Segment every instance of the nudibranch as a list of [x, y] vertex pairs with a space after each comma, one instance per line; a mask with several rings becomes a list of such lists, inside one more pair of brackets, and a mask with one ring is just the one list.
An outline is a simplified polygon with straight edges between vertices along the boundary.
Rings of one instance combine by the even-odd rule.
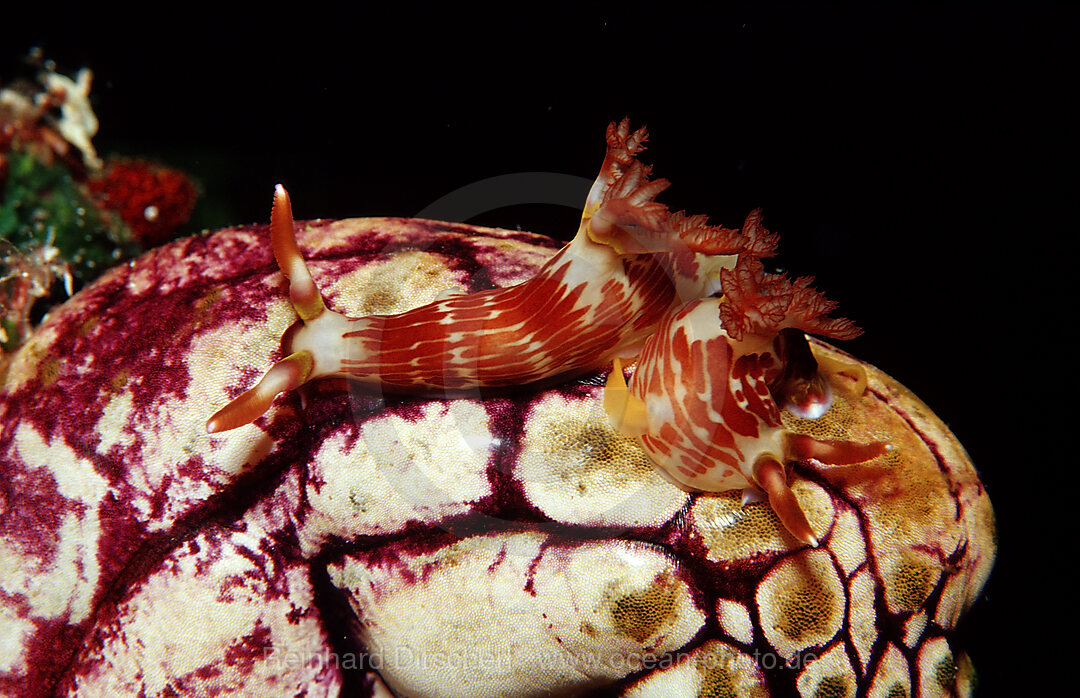
[[666, 480], [689, 491], [719, 492], [742, 488], [747, 496], [763, 490], [782, 524], [798, 539], [814, 547], [819, 543], [786, 478], [786, 463], [811, 458], [834, 466], [862, 462], [882, 454], [886, 444], [819, 440], [784, 429], [780, 414], [782, 407], [805, 419], [819, 419], [830, 407], [834, 396], [825, 373], [849, 374], [859, 394], [865, 389], [866, 377], [862, 367], [815, 359], [804, 332], [848, 340], [861, 332], [847, 319], [826, 318], [836, 305], [811, 288], [809, 277], [792, 281], [784, 275], [766, 273], [760, 258], [771, 254], [776, 239], [761, 228], [759, 215], [754, 213], [743, 232], [760, 243], [749, 246], [733, 268], [721, 271], [723, 296], [692, 300], [662, 320], [655, 334], [645, 342], [628, 387], [618, 357], [605, 387], [604, 404], [614, 428], [638, 440]]
[[[813, 457], [834, 464], [865, 461], [882, 452], [883, 445], [819, 441], [784, 430], [778, 403], [808, 419], [820, 418], [834, 398], [803, 331], [843, 340], [859, 334], [851, 321], [826, 317], [835, 306], [803, 280], [765, 272], [761, 259], [772, 256], [778, 239], [761, 225], [761, 212], [750, 213], [741, 231], [707, 224], [706, 217], [672, 213], [654, 198], [670, 184], [664, 179], [650, 180], [651, 169], [636, 159], [647, 139], [644, 128], [631, 133], [627, 120], [608, 126], [606, 156], [599, 175], [589, 192], [576, 236], [525, 283], [468, 294], [453, 294], [403, 313], [350, 318], [328, 308], [299, 250], [288, 192], [277, 186], [270, 226], [272, 248], [300, 321], [283, 335], [284, 358], [272, 366], [258, 383], [211, 416], [205, 428], [212, 434], [248, 424], [264, 413], [278, 395], [317, 378], [339, 376], [391, 393], [444, 397], [479, 388], [515, 387], [615, 366], [605, 390], [605, 405], [616, 429], [637, 438], [663, 475], [678, 486], [697, 491], [764, 490], [783, 524], [799, 539], [816, 546], [817, 541], [786, 479], [786, 462]], [[630, 386], [622, 375], [621, 359], [639, 356]], [[859, 371], [831, 365], [827, 371]]]
[[280, 184], [276, 189], [270, 224], [272, 248], [279, 267], [289, 282], [289, 295], [301, 322], [282, 337], [285, 358], [273, 365], [259, 382], [210, 417], [205, 428], [213, 434], [248, 424], [265, 412], [278, 394], [320, 377], [340, 376], [390, 392], [438, 397], [476, 388], [519, 386], [559, 376], [570, 376], [607, 367], [615, 356], [635, 356], [662, 318], [687, 300], [710, 296], [720, 288], [720, 271], [732, 268], [751, 240], [737, 230], [707, 224], [705, 216], [671, 212], [654, 198], [670, 184], [666, 179], [650, 180], [651, 169], [637, 159], [648, 137], [644, 128], [631, 132], [627, 120], [608, 126], [606, 155], [599, 175], [588, 194], [579, 228], [574, 238], [526, 282], [510, 287], [453, 295], [400, 314], [349, 318], [328, 309], [297, 246], [289, 197]]

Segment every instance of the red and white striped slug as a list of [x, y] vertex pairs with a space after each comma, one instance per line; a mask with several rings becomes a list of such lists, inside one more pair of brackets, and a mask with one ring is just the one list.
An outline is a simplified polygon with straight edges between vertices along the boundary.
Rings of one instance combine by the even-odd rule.
[[[577, 235], [529, 280], [515, 286], [446, 298], [399, 314], [349, 318], [327, 309], [297, 246], [289, 197], [279, 184], [271, 216], [271, 241], [276, 260], [290, 283], [290, 298], [303, 324], [284, 334], [286, 357], [274, 365], [257, 384], [210, 417], [206, 429], [213, 434], [250, 423], [266, 411], [278, 394], [320, 377], [341, 376], [391, 392], [437, 396], [480, 387], [509, 387], [603, 368], [615, 360], [605, 393], [605, 405], [617, 429], [636, 437], [664, 476], [680, 487], [697, 491], [764, 490], [783, 524], [799, 539], [814, 546], [818, 542], [785, 478], [787, 461], [812, 457], [835, 464], [865, 461], [883, 452], [884, 445], [815, 440], [783, 429], [777, 402], [807, 419], [821, 417], [833, 399], [803, 332], [844, 339], [859, 333], [849, 320], [826, 318], [835, 305], [809, 287], [810, 280], [766, 274], [760, 260], [774, 252], [777, 238], [762, 227], [756, 210], [740, 231], [706, 225], [704, 217], [672, 213], [654, 199], [669, 183], [648, 178], [650, 169], [636, 160], [647, 136], [643, 128], [631, 134], [626, 120], [607, 129], [607, 155], [599, 176], [589, 193]], [[629, 389], [618, 359], [641, 354]]]
[[[881, 443], [861, 444], [843, 441], [821, 441], [786, 430], [780, 420], [780, 405], [800, 416], [815, 420], [827, 411], [833, 398], [828, 381], [823, 377], [803, 331], [841, 339], [854, 338], [859, 332], [849, 320], [824, 318], [835, 305], [809, 287], [810, 278], [792, 282], [782, 275], [767, 274], [756, 254], [741, 254], [735, 269], [721, 272], [724, 297], [693, 300], [663, 319], [654, 335], [645, 342], [628, 388], [617, 358], [605, 389], [605, 407], [616, 429], [636, 438], [668, 481], [690, 491], [763, 490], [784, 526], [800, 540], [815, 547], [818, 541], [787, 481], [785, 463], [810, 458], [837, 465], [862, 462], [880, 455], [887, 448]], [[858, 366], [830, 362], [824, 370], [854, 374], [860, 394], [865, 385], [865, 372]], [[757, 221], [743, 230], [754, 235]]]
[[290, 297], [303, 325], [285, 334], [285, 358], [273, 365], [258, 383], [217, 412], [207, 423], [207, 431], [216, 433], [248, 424], [265, 412], [278, 394], [320, 377], [341, 376], [391, 392], [439, 396], [478, 387], [516, 386], [607, 367], [615, 356], [634, 356], [663, 317], [687, 300], [709, 296], [720, 288], [719, 271], [732, 266], [749, 241], [736, 230], [706, 225], [705, 217], [671, 213], [653, 198], [670, 184], [662, 179], [649, 181], [650, 168], [635, 159], [647, 140], [644, 128], [631, 133], [626, 120], [608, 127], [606, 156], [600, 174], [588, 195], [579, 230], [573, 240], [544, 265], [534, 277], [516, 286], [450, 297], [399, 314], [349, 318], [327, 309], [296, 244], [289, 198], [283, 187], [277, 187], [271, 218], [271, 242], [277, 262], [290, 283]]

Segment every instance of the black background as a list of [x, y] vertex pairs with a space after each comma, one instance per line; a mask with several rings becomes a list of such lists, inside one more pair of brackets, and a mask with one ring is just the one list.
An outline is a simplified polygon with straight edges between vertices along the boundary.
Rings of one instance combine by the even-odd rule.
[[[781, 233], [780, 263], [796, 274], [810, 274], [867, 333], [843, 347], [892, 374], [923, 398], [954, 430], [980, 469], [997, 511], [1000, 539], [998, 566], [967, 627], [969, 649], [981, 678], [981, 695], [1001, 695], [1015, 678], [1033, 695], [1073, 670], [1063, 635], [1075, 617], [1072, 568], [1077, 549], [1073, 482], [1076, 379], [1076, 225], [1066, 206], [1076, 204], [1076, 10], [1062, 5], [856, 6], [732, 3], [708, 12], [637, 2], [607, 9], [570, 7], [475, 11], [459, 7], [368, 10], [304, 3], [286, 8], [190, 5], [109, 12], [86, 5], [4, 14], [0, 28], [0, 82], [14, 77], [28, 48], [39, 45], [67, 75], [86, 65], [95, 71], [93, 102], [101, 123], [98, 151], [154, 157], [189, 171], [205, 191], [195, 227], [267, 221], [273, 183], [288, 185], [298, 218], [414, 214], [460, 187], [494, 175], [539, 170], [593, 178], [602, 159], [604, 126], [623, 115], [650, 128], [652, 145], [643, 158], [674, 183], [662, 201], [735, 227], [752, 207], [764, 207], [768, 227]], [[565, 238], [577, 228], [575, 210], [533, 204], [490, 211], [471, 222], [529, 229]]]

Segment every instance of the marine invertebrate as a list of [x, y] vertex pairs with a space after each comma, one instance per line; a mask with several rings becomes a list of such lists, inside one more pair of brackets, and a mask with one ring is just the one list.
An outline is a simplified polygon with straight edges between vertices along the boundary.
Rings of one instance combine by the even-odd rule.
[[559, 376], [571, 376], [605, 366], [613, 357], [635, 355], [661, 318], [686, 299], [707, 296], [719, 287], [721, 269], [732, 267], [749, 240], [736, 230], [706, 224], [706, 217], [672, 213], [654, 198], [670, 184], [665, 179], [649, 180], [650, 169], [635, 158], [648, 138], [644, 129], [631, 132], [627, 120], [608, 126], [606, 155], [600, 174], [589, 192], [577, 235], [529, 280], [509, 288], [453, 295], [400, 314], [350, 318], [327, 309], [296, 245], [290, 200], [282, 186], [277, 188], [271, 219], [272, 248], [280, 267], [290, 282], [290, 296], [303, 324], [283, 338], [286, 357], [273, 366], [258, 384], [215, 413], [206, 424], [212, 434], [247, 424], [267, 410], [276, 395], [315, 378], [340, 375], [391, 392], [444, 395], [471, 388], [517, 386]]
[[[646, 140], [645, 129], [631, 132], [625, 120], [608, 125], [606, 159], [587, 199], [577, 235], [530, 279], [512, 287], [446, 297], [399, 314], [350, 318], [328, 309], [297, 246], [291, 204], [285, 188], [277, 186], [271, 218], [271, 241], [276, 261], [289, 282], [290, 299], [302, 322], [283, 336], [285, 356], [253, 387], [216, 412], [207, 422], [207, 432], [216, 433], [248, 424], [266, 411], [277, 395], [318, 377], [341, 376], [390, 392], [443, 395], [481, 387], [520, 386], [559, 376], [573, 376], [614, 363], [604, 401], [617, 429], [639, 438], [642, 446], [669, 480], [685, 488], [716, 492], [759, 486], [792, 534], [815, 547], [818, 542], [786, 480], [786, 462], [812, 457], [833, 463], [862, 462], [880, 454], [884, 445], [818, 441], [783, 429], [773, 392], [799, 416], [817, 418], [829, 408], [832, 397], [802, 331], [845, 340], [859, 334], [852, 321], [826, 317], [836, 305], [810, 287], [811, 279], [765, 273], [761, 259], [773, 255], [778, 239], [761, 225], [761, 211], [751, 212], [741, 231], [706, 225], [705, 217], [671, 213], [654, 198], [669, 182], [649, 179], [649, 169], [636, 159]], [[640, 354], [641, 359], [629, 392], [622, 378], [620, 358]]]
[[[787, 481], [786, 463], [811, 458], [834, 465], [867, 461], [882, 454], [888, 445], [880, 443], [859, 444], [844, 440], [819, 440], [787, 429], [780, 418], [783, 407], [803, 419], [818, 419], [833, 405], [830, 381], [822, 375], [804, 332], [812, 332], [832, 338], [849, 339], [859, 332], [850, 320], [825, 317], [835, 305], [809, 286], [812, 279], [802, 278], [792, 282], [783, 275], [766, 273], [758, 255], [771, 253], [773, 243], [740, 256], [734, 269], [722, 271], [723, 297], [694, 300], [666, 317], [645, 344], [628, 388], [617, 358], [605, 390], [605, 407], [616, 429], [636, 438], [669, 481], [691, 491], [722, 492], [734, 489], [762, 489], [787, 530], [804, 542], [817, 547], [818, 541]], [[856, 395], [866, 384], [864, 369], [832, 359], [826, 361], [827, 371], [853, 374]], [[766, 236], [756, 212], [744, 230], [752, 237]]]

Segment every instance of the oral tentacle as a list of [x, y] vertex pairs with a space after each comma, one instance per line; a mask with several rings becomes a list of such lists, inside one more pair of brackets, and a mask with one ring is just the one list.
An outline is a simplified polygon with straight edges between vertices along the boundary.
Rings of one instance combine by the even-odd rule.
[[771, 507], [787, 530], [799, 540], [813, 547], [817, 547], [819, 542], [801, 506], [787, 482], [784, 466], [774, 458], [766, 457], [759, 460], [754, 468], [754, 481], [766, 492]]
[[860, 443], [841, 440], [818, 440], [806, 435], [790, 433], [785, 434], [786, 453], [793, 460], [803, 460], [812, 458], [828, 465], [847, 465], [869, 461], [882, 455], [888, 450], [888, 445], [881, 442]]

